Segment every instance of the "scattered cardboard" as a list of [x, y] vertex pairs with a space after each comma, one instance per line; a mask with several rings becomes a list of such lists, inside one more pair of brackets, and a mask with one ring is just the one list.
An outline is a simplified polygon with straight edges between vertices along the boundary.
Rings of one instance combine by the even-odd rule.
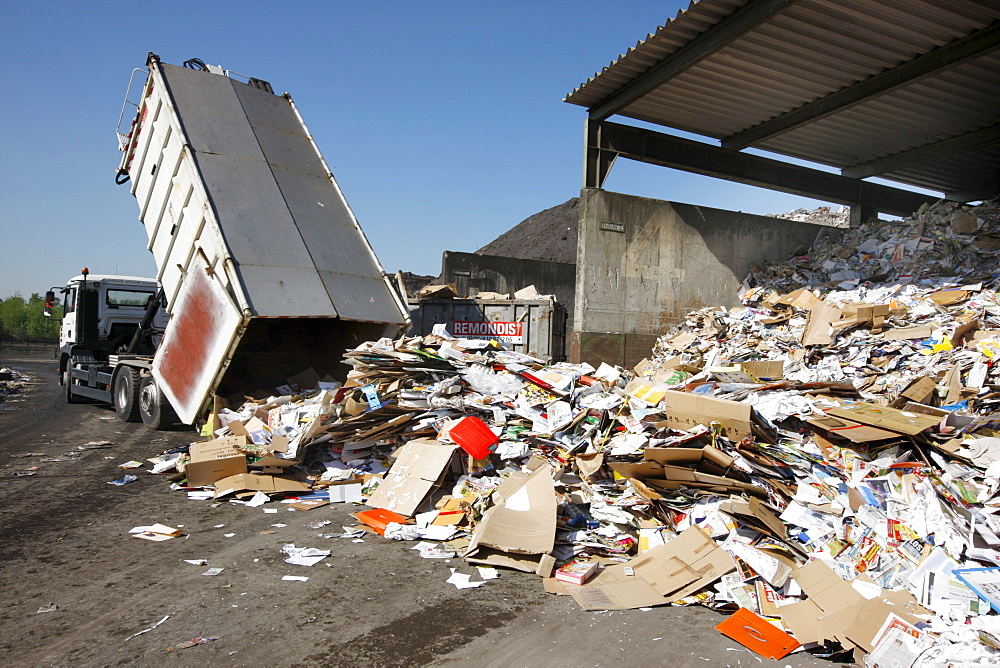
[[430, 285], [426, 286], [419, 291], [417, 295], [418, 299], [445, 299], [456, 298], [458, 294], [455, 284], [439, 284], [435, 285]]
[[930, 337], [933, 333], [933, 327], [929, 325], [923, 326], [916, 326], [897, 328], [887, 330], [882, 333], [882, 337], [887, 340], [921, 340]]
[[707, 586], [736, 568], [729, 554], [717, 546], [710, 536], [697, 526], [692, 526], [669, 542], [651, 549], [623, 564], [610, 565], [595, 576], [586, 584], [568, 589], [570, 593], [584, 609], [626, 609], [660, 605], [681, 599]]
[[452, 443], [445, 444], [429, 438], [420, 438], [407, 442], [398, 452], [398, 457], [383, 481], [367, 501], [366, 505], [376, 508], [382, 508], [412, 517], [433, 489], [439, 485], [455, 456], [458, 446]]
[[552, 479], [548, 467], [542, 467], [526, 475], [512, 475], [493, 492], [497, 503], [484, 514], [471, 538], [469, 547], [463, 556], [469, 562], [509, 567], [514, 569], [542, 574], [546, 570], [551, 571], [554, 561], [550, 554], [554, 545], [556, 525], [556, 498]]
[[858, 402], [826, 410], [826, 414], [908, 435], [915, 435], [938, 424], [940, 419], [929, 416], [863, 402]]
[[805, 420], [806, 423], [830, 433], [857, 443], [866, 443], [892, 439], [901, 437], [898, 432], [886, 430], [837, 417], [827, 415], [823, 417], [815, 417]]
[[773, 302], [776, 305], [783, 305], [792, 306], [804, 310], [811, 310], [826, 303], [819, 298], [811, 291], [803, 288], [799, 289], [780, 297]]
[[904, 389], [900, 394], [901, 397], [908, 399], [914, 402], [923, 404], [927, 403], [934, 392], [936, 387], [936, 381], [928, 376], [922, 376], [915, 379], [908, 385]]
[[824, 614], [821, 608], [811, 599], [806, 599], [797, 602], [786, 604], [778, 608], [780, 617], [784, 626], [790, 630], [795, 638], [803, 644], [816, 643], [823, 643], [831, 639], [818, 619]]
[[784, 361], [780, 360], [762, 360], [758, 361], [742, 362], [740, 365], [742, 369], [757, 379], [764, 381], [777, 381], [783, 379], [784, 367]]
[[810, 310], [806, 327], [802, 335], [802, 342], [803, 346], [826, 345], [832, 343], [833, 323], [841, 319], [841, 311], [835, 307], [825, 302], [821, 302]]
[[297, 480], [269, 475], [242, 473], [218, 480], [215, 484], [215, 499], [234, 493], [244, 491], [260, 491], [266, 494], [295, 493], [310, 491], [310, 485]]
[[930, 294], [927, 298], [940, 306], [946, 306], [956, 304], [968, 300], [972, 293], [967, 290], [945, 290]]

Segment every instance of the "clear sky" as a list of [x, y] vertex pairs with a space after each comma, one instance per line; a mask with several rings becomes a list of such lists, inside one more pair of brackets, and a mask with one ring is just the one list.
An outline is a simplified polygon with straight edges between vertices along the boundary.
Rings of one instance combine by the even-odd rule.
[[[504, 0], [500, 1], [351, 2], [290, 0], [285, 2], [137, 2], [9, 0], [3, 6], [4, 35], [0, 45], [0, 297], [44, 291], [87, 267], [94, 273], [154, 275], [155, 269], [130, 191], [113, 183], [119, 159], [115, 129], [132, 68], [143, 68], [148, 50], [177, 66], [192, 57], [270, 82], [277, 93], [289, 91], [386, 270], [438, 275], [442, 250], [475, 251], [526, 217], [580, 194], [584, 108], [562, 102], [562, 97], [689, 4], [685, 1]], [[820, 203], [802, 198], [621, 160], [606, 184], [607, 190], [756, 213], [775, 213]]]

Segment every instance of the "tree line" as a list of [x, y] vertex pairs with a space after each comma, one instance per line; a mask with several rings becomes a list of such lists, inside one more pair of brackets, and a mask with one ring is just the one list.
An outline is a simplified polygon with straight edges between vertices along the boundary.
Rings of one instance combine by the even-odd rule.
[[38, 340], [57, 341], [62, 314], [62, 307], [55, 304], [51, 317], [45, 317], [43, 313], [45, 302], [43, 294], [33, 293], [27, 300], [17, 293], [0, 302], [0, 339], [11, 341], [21, 341]]

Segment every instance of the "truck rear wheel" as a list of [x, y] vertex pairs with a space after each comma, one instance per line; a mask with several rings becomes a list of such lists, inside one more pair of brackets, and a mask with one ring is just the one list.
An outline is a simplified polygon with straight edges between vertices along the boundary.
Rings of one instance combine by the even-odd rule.
[[120, 419], [127, 422], [136, 422], [141, 421], [139, 403], [140, 385], [141, 381], [139, 371], [131, 367], [121, 367], [115, 377], [112, 390], [115, 411]]
[[68, 404], [72, 404], [81, 403], [81, 398], [78, 396], [72, 393], [71, 362], [67, 361], [66, 367], [62, 374], [62, 383], [64, 387], [65, 398]]
[[176, 422], [177, 418], [174, 411], [156, 383], [155, 379], [151, 376], [146, 376], [141, 379], [139, 390], [139, 411], [142, 422], [150, 429], [161, 430], [168, 428]]

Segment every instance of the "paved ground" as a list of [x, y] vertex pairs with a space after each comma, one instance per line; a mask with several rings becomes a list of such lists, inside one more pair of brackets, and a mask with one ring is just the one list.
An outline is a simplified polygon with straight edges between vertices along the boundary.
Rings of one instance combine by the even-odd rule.
[[[105, 483], [126, 473], [116, 465], [192, 441], [189, 427], [161, 433], [118, 421], [110, 409], [94, 405], [65, 405], [51, 359], [35, 356], [0, 360], [34, 376], [36, 383], [0, 407], [0, 587], [5, 604], [0, 611], [0, 659], [7, 665], [155, 665], [168, 660], [183, 665], [334, 665], [621, 666], [623, 661], [676, 666], [836, 666], [801, 653], [778, 662], [764, 661], [714, 631], [722, 616], [703, 608], [659, 607], [648, 612], [584, 613], [570, 597], [547, 596], [534, 575], [508, 571], [479, 589], [458, 590], [444, 582], [460, 561], [423, 560], [405, 544], [368, 536], [363, 543], [318, 537], [354, 523], [345, 506], [330, 506], [299, 514], [280, 507], [278, 515], [234, 505], [187, 500], [185, 493], [169, 491], [167, 480], [140, 472], [138, 481], [119, 488]], [[311, 568], [286, 565], [279, 548], [286, 543], [332, 550], [332, 556]], [[155, 544], [127, 536], [129, 528], [156, 522], [181, 527], [189, 536]], [[165, 649], [198, 637], [217, 637], [216, 641], [167, 653]], [[114, 447], [81, 451], [78, 446], [103, 439]], [[309, 529], [306, 524], [324, 518], [333, 522], [323, 530]], [[308, 582], [281, 581], [285, 574], [309, 576]], [[220, 576], [202, 576], [208, 567], [226, 568]], [[35, 476], [15, 476], [14, 472], [38, 466]], [[49, 602], [60, 606], [56, 612], [36, 613]], [[183, 559], [208, 559], [207, 566], [188, 565]], [[125, 640], [166, 617], [153, 631]]]

